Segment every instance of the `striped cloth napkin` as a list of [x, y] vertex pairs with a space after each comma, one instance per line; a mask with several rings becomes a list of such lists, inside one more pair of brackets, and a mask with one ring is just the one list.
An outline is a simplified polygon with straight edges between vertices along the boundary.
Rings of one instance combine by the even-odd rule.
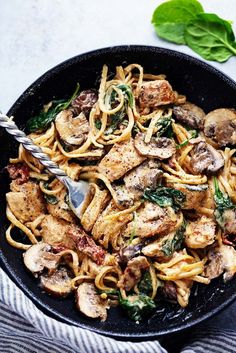
[[[108, 353], [168, 353], [157, 340], [140, 342], [120, 341], [97, 334], [87, 330], [65, 324], [57, 321], [47, 316], [40, 311], [9, 278], [4, 271], [0, 269], [0, 352], [5, 353]], [[184, 348], [182, 348], [181, 353], [196, 353], [201, 352], [208, 353], [236, 353], [236, 332], [228, 330], [222, 332], [217, 329], [207, 327], [198, 331], [191, 335], [191, 342], [186, 343]]]

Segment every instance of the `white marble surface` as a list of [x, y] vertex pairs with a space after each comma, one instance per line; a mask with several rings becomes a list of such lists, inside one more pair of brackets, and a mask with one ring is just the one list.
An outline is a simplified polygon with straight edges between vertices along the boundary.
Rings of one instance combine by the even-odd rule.
[[[177, 50], [196, 56], [198, 55], [185, 46], [179, 46], [162, 40], [157, 37], [150, 22], [155, 7], [163, 1], [156, 0], [120, 0], [116, 1], [108, 0], [0, 0], [0, 109], [6, 113], [10, 107], [22, 92], [36, 79], [47, 70], [64, 60], [80, 53], [103, 47], [124, 44], [140, 44], [161, 46]], [[234, 20], [236, 25], [236, 0], [200, 0], [206, 12], [214, 12], [226, 19]], [[236, 80], [236, 56], [223, 64], [211, 63]]]
[[[163, 41], [156, 37], [151, 21], [152, 14], [156, 6], [162, 2], [158, 0], [28, 0], [0, 0], [0, 110], [6, 112], [22, 92], [35, 80], [46, 71], [64, 60], [81, 53], [103, 47], [124, 44], [138, 44], [153, 45], [178, 50], [194, 56], [198, 56], [188, 48], [184, 46], [179, 46]], [[206, 12], [216, 12], [219, 16], [235, 21], [234, 28], [236, 33], [236, 0], [201, 0]], [[234, 320], [236, 308], [235, 304], [212, 320], [213, 325], [219, 324], [225, 327], [235, 328]], [[226, 63], [222, 64], [212, 62], [212, 64], [236, 80], [236, 56]]]

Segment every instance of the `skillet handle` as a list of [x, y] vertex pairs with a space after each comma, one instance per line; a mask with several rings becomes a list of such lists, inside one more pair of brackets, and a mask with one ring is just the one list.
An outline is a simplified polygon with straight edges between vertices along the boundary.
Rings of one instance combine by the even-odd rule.
[[30, 152], [42, 165], [48, 169], [50, 173], [56, 176], [59, 180], [65, 184], [65, 180], [64, 182], [65, 177], [69, 178], [68, 177], [66, 173], [58, 167], [58, 165], [50, 159], [48, 155], [43, 152], [41, 148], [34, 143], [29, 137], [27, 137], [25, 133], [18, 128], [14, 121], [9, 118], [9, 117], [5, 115], [0, 113], [0, 126], [6, 129], [7, 132], [15, 138], [18, 142], [22, 144], [24, 148]]

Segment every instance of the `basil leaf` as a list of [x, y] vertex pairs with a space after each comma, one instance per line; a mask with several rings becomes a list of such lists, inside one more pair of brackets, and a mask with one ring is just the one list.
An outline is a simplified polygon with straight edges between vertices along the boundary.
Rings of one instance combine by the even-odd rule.
[[166, 240], [163, 245], [162, 248], [163, 253], [167, 256], [171, 256], [174, 252], [175, 251], [181, 249], [185, 234], [186, 225], [187, 225], [185, 221], [184, 221], [172, 238]]
[[138, 295], [129, 295], [126, 300], [119, 297], [119, 302], [122, 307], [126, 310], [130, 318], [134, 320], [135, 321], [139, 321], [144, 317], [148, 315], [154, 310], [156, 306], [154, 301], [149, 297], [147, 295], [142, 294]]
[[202, 5], [196, 0], [171, 0], [166, 2], [165, 2], [156, 8], [153, 14], [152, 21], [156, 32], [158, 36], [169, 41], [174, 42], [178, 44], [185, 44], [185, 40], [184, 33], [186, 23], [192, 19], [197, 14], [204, 11]]
[[75, 99], [78, 93], [80, 87], [78, 83], [77, 84], [76, 88], [73, 94], [69, 99], [65, 100], [53, 100], [51, 105], [49, 109], [46, 111], [41, 111], [38, 115], [31, 118], [27, 121], [26, 127], [29, 132], [42, 132], [46, 130], [49, 126], [55, 119], [58, 113], [63, 110], [67, 109], [70, 105], [73, 99]]
[[234, 39], [234, 35], [231, 24], [214, 14], [200, 13], [186, 25], [185, 32], [185, 39], [188, 46], [205, 59], [210, 60], [221, 62], [228, 60], [231, 56], [236, 55], [236, 48]]
[[152, 190], [148, 188], [144, 190], [143, 198], [146, 200], [150, 201], [157, 204], [161, 207], [169, 207], [167, 206], [173, 207], [173, 209], [177, 211], [181, 208], [184, 203], [186, 199], [186, 197], [184, 193], [179, 190], [178, 190], [171, 188], [159, 186], [154, 190]]

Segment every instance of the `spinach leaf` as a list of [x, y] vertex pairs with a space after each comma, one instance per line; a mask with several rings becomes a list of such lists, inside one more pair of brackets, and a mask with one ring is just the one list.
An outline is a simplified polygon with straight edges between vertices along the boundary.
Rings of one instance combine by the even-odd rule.
[[185, 32], [185, 39], [188, 46], [205, 59], [210, 60], [214, 60], [219, 62], [223, 62], [229, 59], [231, 56], [236, 55], [235, 39], [231, 24], [214, 14], [200, 13], [186, 25]]
[[42, 132], [46, 130], [49, 126], [55, 119], [57, 114], [61, 111], [67, 109], [70, 105], [73, 99], [75, 99], [78, 94], [79, 89], [80, 87], [78, 83], [77, 84], [76, 88], [73, 94], [69, 99], [65, 100], [52, 100], [51, 105], [48, 110], [42, 110], [38, 115], [31, 118], [27, 121], [26, 127], [29, 132]]
[[[58, 203], [58, 199], [53, 195], [44, 194], [44, 198], [46, 201], [46, 202], [54, 205]], [[50, 190], [49, 185], [46, 181], [44, 184], [44, 188], [48, 190]]]
[[151, 298], [146, 295], [142, 294], [138, 295], [131, 295], [126, 298], [128, 299], [123, 299], [119, 296], [119, 302], [122, 307], [127, 311], [129, 317], [135, 321], [139, 321], [143, 319], [142, 318], [148, 315], [154, 310], [156, 306], [154, 302]]
[[179, 190], [167, 187], [160, 186], [153, 190], [148, 188], [144, 190], [143, 198], [146, 200], [150, 201], [157, 204], [162, 207], [166, 207], [170, 206], [174, 208], [173, 209], [177, 211], [181, 208], [184, 203], [186, 199], [186, 197], [184, 193]]
[[192, 19], [197, 14], [204, 11], [202, 5], [196, 0], [171, 0], [163, 3], [156, 8], [153, 14], [152, 18], [152, 22], [155, 28], [155, 30], [158, 36], [169, 41], [174, 42], [178, 44], [185, 44], [185, 40], [184, 33], [186, 23]]
[[102, 124], [101, 120], [97, 119], [95, 121], [95, 126], [99, 131], [101, 128]]
[[214, 184], [215, 190], [214, 199], [216, 206], [216, 208], [214, 212], [215, 217], [217, 222], [223, 230], [225, 227], [224, 211], [231, 209], [236, 209], [236, 205], [235, 205], [227, 194], [223, 194], [219, 188], [218, 182], [216, 177], [214, 177]]
[[105, 130], [104, 134], [107, 135], [112, 134], [118, 127], [123, 121], [125, 116], [126, 116], [126, 111], [125, 113], [124, 109], [121, 109], [121, 110], [114, 114], [110, 116], [111, 120], [110, 126]]
[[172, 129], [172, 118], [170, 117], [166, 118], [161, 118], [158, 120], [156, 125], [158, 129], [157, 133], [157, 137], [159, 137], [169, 130], [171, 127]]
[[185, 221], [184, 221], [172, 238], [166, 240], [163, 245], [162, 248], [162, 250], [165, 256], [171, 256], [174, 252], [175, 251], [181, 249], [184, 238], [186, 226], [187, 225]]
[[138, 288], [141, 293], [145, 294], [149, 294], [152, 290], [152, 282], [149, 270], [145, 271], [138, 285]]
[[177, 149], [183, 147], [187, 145], [191, 139], [196, 137], [198, 136], [198, 132], [195, 130], [193, 130], [190, 138], [187, 139], [180, 144], [177, 144], [176, 147]]
[[[125, 98], [125, 99], [128, 103], [128, 105], [133, 109], [134, 99], [131, 88], [129, 85], [122, 84], [115, 86], [121, 90]], [[110, 101], [111, 106], [116, 101], [117, 95], [117, 93], [114, 89], [111, 94]]]

